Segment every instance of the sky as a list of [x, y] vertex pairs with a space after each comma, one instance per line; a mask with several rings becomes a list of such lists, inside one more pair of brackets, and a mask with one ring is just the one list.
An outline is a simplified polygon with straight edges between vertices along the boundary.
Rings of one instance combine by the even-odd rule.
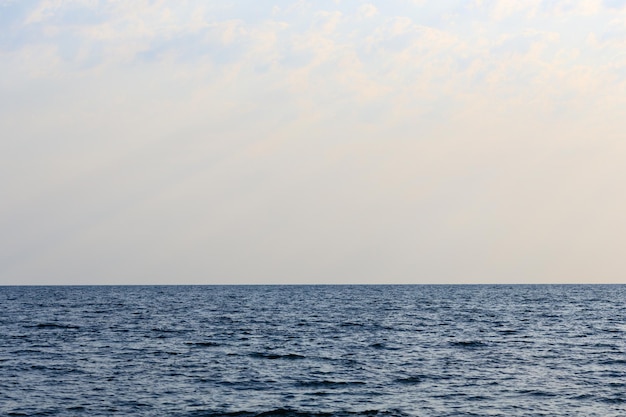
[[135, 0], [0, 0], [0, 285], [45, 284], [307, 284], [626, 283], [626, 0], [269, 0], [265, 1]]

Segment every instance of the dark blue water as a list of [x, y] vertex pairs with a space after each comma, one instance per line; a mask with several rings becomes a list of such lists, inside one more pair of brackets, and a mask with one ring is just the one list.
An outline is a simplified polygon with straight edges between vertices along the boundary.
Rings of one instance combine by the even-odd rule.
[[264, 286], [258, 287], [174, 286], [170, 287], [0, 287], [0, 415], [108, 416], [113, 415], [154, 416], [341, 416], [626, 416], [626, 286]]

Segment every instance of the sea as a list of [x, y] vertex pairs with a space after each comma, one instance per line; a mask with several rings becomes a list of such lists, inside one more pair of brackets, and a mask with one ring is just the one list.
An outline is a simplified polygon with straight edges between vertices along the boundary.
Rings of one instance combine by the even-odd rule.
[[222, 416], [226, 417], [387, 416], [626, 416], [626, 285], [368, 285], [334, 286], [100, 286], [0, 287], [0, 416]]

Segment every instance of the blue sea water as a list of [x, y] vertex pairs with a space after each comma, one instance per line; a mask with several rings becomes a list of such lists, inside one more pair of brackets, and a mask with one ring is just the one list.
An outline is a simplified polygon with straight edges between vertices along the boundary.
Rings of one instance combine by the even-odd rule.
[[585, 285], [485, 286], [218, 286], [0, 287], [0, 415], [13, 416], [218, 416], [249, 417], [358, 416], [626, 416], [626, 286]]

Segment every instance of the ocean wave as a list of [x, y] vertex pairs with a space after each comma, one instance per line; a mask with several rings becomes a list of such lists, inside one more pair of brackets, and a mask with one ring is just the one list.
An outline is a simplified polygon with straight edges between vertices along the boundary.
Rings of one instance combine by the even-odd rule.
[[276, 360], [280, 359], [285, 360], [298, 360], [305, 359], [306, 356], [291, 353], [287, 354], [280, 354], [264, 352], [254, 352], [249, 354], [250, 357], [263, 359]]
[[361, 417], [374, 417], [378, 416], [383, 417], [406, 417], [411, 415], [399, 410], [375, 410], [353, 411], [339, 410], [341, 411], [326, 411], [316, 412], [293, 409], [285, 408], [279, 408], [266, 411], [245, 411], [225, 412], [203, 411], [196, 411], [186, 414], [185, 417]]
[[33, 326], [25, 326], [28, 327], [32, 327], [40, 329], [70, 329], [77, 330], [81, 327], [76, 325], [70, 324], [59, 323], [53, 322], [45, 322], [43, 323], [39, 323]]
[[340, 381], [324, 380], [319, 381], [301, 381], [297, 383], [298, 386], [307, 387], [325, 388], [346, 387], [358, 385], [366, 385], [366, 382], [360, 381]]

